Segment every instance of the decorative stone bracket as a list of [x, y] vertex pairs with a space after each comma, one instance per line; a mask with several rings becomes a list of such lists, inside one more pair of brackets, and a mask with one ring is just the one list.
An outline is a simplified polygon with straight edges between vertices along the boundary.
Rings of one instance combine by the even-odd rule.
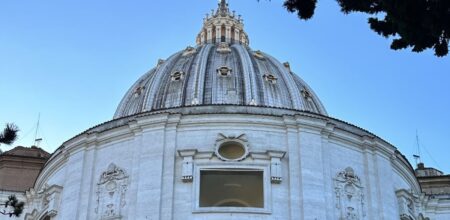
[[193, 158], [194, 156], [197, 152], [197, 150], [193, 149], [189, 149], [185, 150], [178, 150], [179, 155], [183, 158], [182, 171], [182, 181], [185, 182], [192, 182], [193, 178]]
[[282, 179], [282, 168], [281, 159], [284, 157], [285, 153], [286, 152], [280, 151], [267, 151], [267, 154], [270, 156], [271, 164], [270, 170], [271, 174], [271, 182], [274, 183], [278, 184], [281, 183]]

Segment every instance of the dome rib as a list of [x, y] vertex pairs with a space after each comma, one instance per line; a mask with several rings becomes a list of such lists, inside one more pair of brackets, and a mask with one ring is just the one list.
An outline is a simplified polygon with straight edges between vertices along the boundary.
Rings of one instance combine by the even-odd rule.
[[153, 78], [150, 82], [149, 89], [144, 91], [146, 95], [143, 97], [147, 97], [144, 100], [143, 111], [147, 111], [156, 109], [160, 109], [158, 108], [154, 108], [154, 99], [160, 98], [162, 98], [156, 95], [159, 87], [161, 86], [161, 82], [165, 75], [171, 73], [167, 71], [170, 71], [173, 67], [173, 62], [177, 61], [177, 57], [181, 56], [181, 51], [168, 58], [165, 62], [160, 65], [157, 66], [157, 70], [155, 73], [154, 80]]
[[[255, 75], [252, 62], [251, 61], [250, 55], [246, 49], [247, 48], [245, 48], [239, 44], [235, 44], [231, 47], [237, 49], [238, 53], [242, 66], [242, 70], [241, 72], [244, 77], [243, 76], [243, 81], [245, 85], [244, 87], [245, 89], [245, 94], [244, 105], [247, 105], [253, 102], [256, 102], [257, 98], [257, 95], [255, 94], [256, 90], [255, 79]], [[256, 105], [258, 103], [256, 103], [252, 105]]]
[[189, 103], [188, 101], [186, 104], [188, 105], [191, 104], [198, 104], [203, 103], [203, 93], [202, 93], [198, 91], [203, 91], [204, 85], [204, 78], [205, 80], [204, 74], [206, 71], [207, 63], [209, 55], [210, 57], [211, 50], [214, 46], [212, 44], [209, 44], [202, 46], [200, 50], [199, 55], [197, 55], [195, 64], [197, 65], [194, 72], [194, 79], [195, 86], [193, 90], [193, 96]]
[[298, 88], [294, 83], [294, 80], [292, 76], [280, 62], [271, 56], [267, 54], [263, 53], [268, 59], [272, 66], [276, 68], [280, 74], [280, 78], [284, 81], [292, 101], [292, 108], [297, 109], [303, 109], [303, 103], [301, 98], [300, 97], [300, 92]]

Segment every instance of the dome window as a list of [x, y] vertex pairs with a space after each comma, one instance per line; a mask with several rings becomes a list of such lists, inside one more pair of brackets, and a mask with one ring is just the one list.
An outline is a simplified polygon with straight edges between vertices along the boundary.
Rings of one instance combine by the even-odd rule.
[[145, 88], [145, 86], [140, 86], [136, 88], [134, 92], [134, 96], [136, 97], [140, 96]]
[[183, 56], [188, 56], [195, 53], [196, 51], [197, 50], [193, 47], [192, 46], [188, 46], [184, 51], [182, 55]]
[[217, 71], [218, 75], [224, 77], [230, 76], [232, 71], [232, 69], [226, 66], [222, 66], [218, 68]]
[[259, 59], [264, 59], [265, 58], [263, 54], [260, 50], [257, 50], [254, 54], [255, 57]]
[[171, 81], [179, 81], [183, 79], [184, 78], [184, 74], [186, 74], [182, 71], [175, 71], [177, 72], [173, 72], [171, 75]]
[[263, 76], [266, 81], [272, 84], [276, 84], [277, 80], [277, 77], [272, 74], [268, 73], [267, 74], [263, 74], [265, 75]]
[[305, 99], [310, 99], [311, 97], [311, 95], [308, 90], [304, 89], [301, 91], [301, 93]]
[[284, 62], [283, 65], [289, 72], [291, 72], [290, 63], [288, 62]]
[[247, 155], [248, 153], [246, 147], [240, 143], [232, 141], [230, 141], [222, 144], [217, 148], [216, 153], [219, 158], [226, 161], [238, 161], [244, 159]]
[[165, 61], [164, 59], [159, 59], [157, 63], [157, 67], [161, 66]]

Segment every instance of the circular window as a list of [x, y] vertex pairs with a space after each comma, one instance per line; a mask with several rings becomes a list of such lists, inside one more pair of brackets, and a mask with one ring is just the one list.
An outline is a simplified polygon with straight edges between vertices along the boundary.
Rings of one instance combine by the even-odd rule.
[[247, 152], [246, 151], [245, 147], [241, 144], [237, 142], [232, 142], [227, 142], [220, 145], [217, 151], [218, 155], [224, 159], [227, 160], [238, 160], [243, 159], [246, 155]]

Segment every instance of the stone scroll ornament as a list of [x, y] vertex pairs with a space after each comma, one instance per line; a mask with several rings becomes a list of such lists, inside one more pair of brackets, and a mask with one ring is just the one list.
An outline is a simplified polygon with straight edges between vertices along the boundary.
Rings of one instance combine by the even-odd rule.
[[125, 197], [128, 185], [128, 177], [124, 170], [118, 167], [112, 162], [108, 167], [106, 171], [101, 174], [99, 181], [97, 184], [97, 207], [95, 210], [101, 219], [122, 219], [121, 211], [125, 204]]
[[334, 180], [336, 199], [336, 207], [338, 211], [339, 220], [360, 220], [365, 219], [366, 214], [365, 209], [363, 188], [361, 184], [360, 178], [356, 175], [351, 167], [347, 167], [345, 170], [338, 173]]

